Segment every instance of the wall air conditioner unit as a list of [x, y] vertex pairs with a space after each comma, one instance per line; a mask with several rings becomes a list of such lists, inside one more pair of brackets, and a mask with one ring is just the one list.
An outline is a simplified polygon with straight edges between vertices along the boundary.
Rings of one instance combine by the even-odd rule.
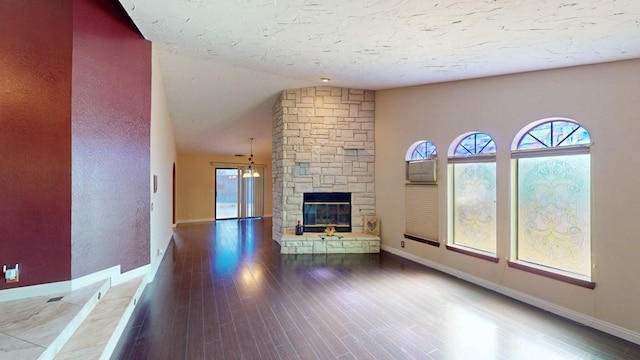
[[413, 182], [428, 183], [435, 184], [437, 181], [437, 159], [425, 159], [427, 160], [407, 161], [406, 166], [406, 180]]

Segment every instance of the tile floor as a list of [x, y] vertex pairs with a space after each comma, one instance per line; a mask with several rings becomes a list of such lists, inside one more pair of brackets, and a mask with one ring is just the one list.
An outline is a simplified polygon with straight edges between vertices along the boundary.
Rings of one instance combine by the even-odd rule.
[[[102, 281], [71, 292], [30, 298], [0, 303], [0, 360], [63, 359], [97, 359], [109, 356], [119, 337], [118, 328], [121, 333], [129, 319], [126, 313], [130, 314], [133, 310], [133, 299], [139, 298], [146, 284], [142, 276], [109, 289], [109, 280]], [[57, 297], [63, 297], [57, 301], [49, 301]]]
[[110, 352], [116, 345], [119, 335], [116, 330], [119, 326], [121, 332], [128, 320], [128, 316], [122, 316], [128, 308], [130, 314], [133, 310], [133, 299], [139, 299], [145, 284], [143, 276], [111, 288], [79, 328], [76, 336], [72, 337], [66, 344], [55, 359], [60, 360], [76, 360], [97, 359], [110, 356]]
[[[0, 360], [18, 359], [25, 360], [32, 359], [47, 358], [48, 349], [62, 346], [59, 342], [63, 343], [72, 335], [64, 330], [80, 315], [83, 310], [106, 284], [106, 282], [100, 282], [71, 292], [46, 296], [42, 296], [0, 303]], [[57, 297], [63, 297], [58, 301], [48, 301]], [[81, 317], [75, 321], [81, 321]]]

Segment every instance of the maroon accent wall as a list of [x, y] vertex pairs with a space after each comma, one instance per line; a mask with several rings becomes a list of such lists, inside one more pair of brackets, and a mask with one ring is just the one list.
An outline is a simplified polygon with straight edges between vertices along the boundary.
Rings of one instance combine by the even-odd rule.
[[149, 264], [149, 225], [149, 153], [151, 70], [151, 44], [143, 39], [117, 2], [108, 0], [0, 1], [0, 229], [0, 265], [20, 264], [20, 283], [6, 284], [0, 280], [0, 289], [69, 280], [117, 265], [124, 271]]
[[151, 44], [139, 34], [117, 2], [109, 0], [73, 0], [73, 13], [72, 138], [72, 279], [120, 264], [123, 272], [148, 264], [150, 260], [150, 113], [151, 91]]
[[20, 263], [21, 281], [13, 285], [0, 280], [0, 289], [69, 280], [71, 271], [70, 249], [71, 179], [71, 79], [72, 23], [71, 0], [31, 0], [27, 1], [0, 1], [0, 230], [0, 265]]

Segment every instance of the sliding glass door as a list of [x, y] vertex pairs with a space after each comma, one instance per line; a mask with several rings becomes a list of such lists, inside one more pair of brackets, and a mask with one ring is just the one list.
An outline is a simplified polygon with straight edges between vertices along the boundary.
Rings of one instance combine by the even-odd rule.
[[264, 167], [254, 167], [250, 173], [243, 167], [239, 166], [237, 167], [216, 167], [215, 172], [216, 191], [215, 202], [215, 220], [238, 218], [259, 217], [264, 215], [263, 190]]
[[215, 178], [216, 184], [215, 213], [216, 220], [222, 219], [239, 218], [240, 184], [239, 179], [241, 179], [241, 170], [234, 168], [215, 168], [216, 174]]

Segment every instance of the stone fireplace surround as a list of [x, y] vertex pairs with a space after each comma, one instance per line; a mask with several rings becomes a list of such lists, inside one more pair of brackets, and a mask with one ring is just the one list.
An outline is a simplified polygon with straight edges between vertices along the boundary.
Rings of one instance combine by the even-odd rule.
[[375, 138], [374, 118], [375, 96], [373, 91], [332, 87], [313, 87], [301, 89], [286, 90], [280, 93], [273, 107], [273, 130], [272, 149], [273, 175], [273, 239], [282, 245], [283, 236], [293, 235], [296, 223], [303, 218], [302, 209], [304, 192], [348, 192], [352, 193], [351, 206], [352, 239], [360, 239], [363, 231], [363, 216], [375, 214], [375, 182], [374, 178]]

